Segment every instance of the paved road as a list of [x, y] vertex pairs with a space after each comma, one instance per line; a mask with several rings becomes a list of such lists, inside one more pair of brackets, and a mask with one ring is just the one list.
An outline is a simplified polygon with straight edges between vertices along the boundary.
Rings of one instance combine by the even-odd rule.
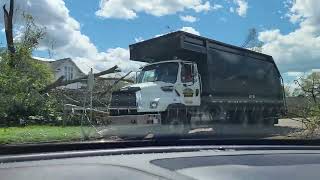
[[[255, 126], [249, 126], [245, 127], [241, 125], [219, 124], [206, 125], [198, 126], [194, 126], [189, 130], [186, 133], [191, 136], [195, 136], [199, 135], [206, 136], [210, 136], [227, 138], [256, 137], [266, 138], [270, 137], [281, 136], [285, 136], [291, 133], [302, 129], [302, 123], [298, 121], [289, 119], [281, 119], [278, 124], [273, 127]], [[123, 125], [119, 126], [114, 126], [102, 127], [98, 128], [101, 129], [100, 133], [103, 137], [108, 138], [113, 137], [111, 138], [134, 137], [138, 136], [140, 137], [147, 136], [151, 137], [163, 135], [174, 135], [181, 134], [180, 130], [172, 129], [172, 127], [160, 125]]]
[[302, 119], [296, 118], [292, 118], [294, 119], [281, 119], [279, 120], [279, 124], [278, 124], [275, 126], [281, 127], [285, 127], [300, 128], [304, 128], [304, 126], [301, 120]]

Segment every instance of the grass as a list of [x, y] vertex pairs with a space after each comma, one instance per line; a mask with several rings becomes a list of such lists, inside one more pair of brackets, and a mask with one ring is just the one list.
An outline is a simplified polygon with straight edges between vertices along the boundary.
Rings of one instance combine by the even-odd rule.
[[[83, 136], [81, 132], [81, 128], [79, 126], [77, 127], [70, 127], [48, 126], [27, 126], [25, 127], [16, 127], [0, 128], [0, 144], [14, 144], [33, 143], [46, 142], [69, 141], [79, 141], [83, 139]], [[93, 128], [91, 128], [87, 127], [83, 128], [85, 133], [91, 132], [91, 134], [95, 131], [91, 129]]]

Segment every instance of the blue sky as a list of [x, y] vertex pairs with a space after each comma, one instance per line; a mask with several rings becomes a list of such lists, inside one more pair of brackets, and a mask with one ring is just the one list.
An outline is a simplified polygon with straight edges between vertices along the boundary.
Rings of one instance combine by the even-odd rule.
[[[181, 29], [220, 41], [238, 46], [242, 44], [250, 28], [256, 28], [259, 33], [259, 40], [264, 43], [262, 52], [273, 56], [287, 84], [292, 84], [292, 81], [305, 72], [320, 70], [320, 14], [318, 8], [320, 4], [320, 0], [15, 0], [20, 13], [25, 12], [33, 16], [37, 25], [46, 28], [46, 36], [41, 42], [39, 49], [33, 54], [39, 57], [55, 59], [71, 57], [81, 69], [86, 72], [93, 68], [98, 71], [118, 64], [124, 72], [138, 68], [141, 64], [129, 60], [128, 45], [134, 43], [138, 40], [145, 40], [163, 34]], [[23, 29], [23, 21], [16, 17], [15, 29], [17, 36]], [[5, 37], [3, 31], [0, 35], [0, 42], [5, 46]], [[8, 3], [8, 0], [3, 0], [0, 4]], [[188, 21], [181, 19], [186, 16]], [[47, 54], [49, 48], [51, 55]]]
[[[211, 12], [197, 13], [191, 10], [184, 11], [176, 14], [159, 17], [154, 16], [143, 13], [138, 13], [139, 17], [133, 20], [113, 19], [105, 19], [95, 16], [95, 12], [99, 9], [99, 0], [92, 0], [88, 1], [82, 0], [65, 0], [66, 5], [70, 11], [71, 16], [81, 23], [81, 29], [82, 33], [90, 37], [91, 41], [97, 46], [101, 52], [109, 48], [120, 47], [127, 48], [129, 43], [134, 43], [136, 38], [141, 37], [145, 39], [151, 38], [158, 34], [166, 33], [171, 30], [176, 30], [186, 26], [190, 26], [194, 28], [204, 36], [235, 45], [240, 45], [244, 40], [249, 28], [255, 27], [260, 30], [279, 28], [282, 32], [287, 33], [294, 30], [295, 26], [286, 19], [280, 19], [287, 11], [282, 1], [276, 0], [261, 1], [253, 0], [248, 1], [249, 6], [246, 17], [242, 17], [235, 13], [230, 13], [229, 7], [237, 7], [233, 3], [223, 0], [211, 1], [223, 6], [224, 8]], [[198, 18], [198, 22], [190, 23], [181, 21], [179, 15], [190, 15]], [[171, 27], [168, 30], [167, 26]]]

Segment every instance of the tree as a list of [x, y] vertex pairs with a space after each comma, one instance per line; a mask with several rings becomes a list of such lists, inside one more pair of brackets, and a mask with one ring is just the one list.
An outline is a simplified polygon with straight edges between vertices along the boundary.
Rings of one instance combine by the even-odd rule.
[[308, 98], [315, 104], [319, 104], [318, 100], [320, 96], [320, 72], [314, 72], [312, 73], [306, 77], [302, 77], [298, 80], [295, 81], [295, 83], [299, 86], [297, 90], [298, 92], [299, 90], [299, 94]]
[[56, 111], [57, 105], [54, 98], [49, 97], [39, 94], [40, 91], [53, 81], [53, 75], [49, 67], [32, 58], [32, 53], [37, 47], [40, 41], [45, 34], [44, 28], [36, 26], [31, 15], [22, 14], [25, 20], [23, 35], [15, 41], [13, 41], [13, 27], [12, 22], [14, 1], [10, 0], [10, 10], [8, 13], [4, 4], [3, 8], [5, 13], [4, 14], [8, 50], [0, 53], [0, 120], [5, 120], [7, 124], [12, 124], [10, 123], [18, 124], [20, 119], [26, 119], [28, 116], [39, 115], [46, 117], [50, 120], [50, 116], [53, 116]]
[[9, 12], [7, 11], [6, 6], [7, 5], [3, 5], [4, 17], [5, 35], [6, 33], [7, 45], [8, 49], [11, 54], [15, 54], [15, 50], [13, 38], [13, 24], [14, 6], [14, 0], [10, 0], [10, 3]]
[[306, 127], [308, 131], [308, 136], [312, 137], [314, 134], [314, 132], [320, 128], [320, 100], [319, 102], [320, 96], [320, 73], [318, 72], [314, 72], [309, 75], [304, 77], [302, 77], [295, 81], [298, 86], [298, 88], [296, 88], [294, 92], [297, 97], [297, 95], [299, 96], [303, 98], [303, 99], [299, 101], [299, 105], [293, 110], [294, 114], [292, 114], [296, 117], [299, 117], [300, 121], [302, 121]]
[[292, 95], [291, 91], [289, 86], [284, 86], [285, 96], [287, 97], [291, 97]]
[[262, 48], [263, 44], [260, 40], [259, 42], [258, 35], [258, 33], [256, 29], [255, 28], [251, 28], [250, 30], [249, 28], [248, 34], [244, 42], [241, 46], [242, 48], [246, 48], [251, 50], [254, 51], [258, 52], [262, 52]]

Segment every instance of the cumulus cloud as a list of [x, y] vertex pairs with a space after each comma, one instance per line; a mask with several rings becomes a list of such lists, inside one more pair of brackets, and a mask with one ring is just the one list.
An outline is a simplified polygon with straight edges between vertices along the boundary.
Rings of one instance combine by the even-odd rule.
[[184, 31], [192, 34], [199, 35], [200, 35], [200, 32], [196, 30], [192, 27], [183, 27], [179, 30]]
[[172, 14], [183, 11], [189, 9], [193, 10], [196, 12], [203, 12], [208, 11], [212, 8], [209, 1], [204, 2], [201, 0], [172, 0], [168, 1], [160, 0], [133, 0], [135, 1], [129, 0], [100, 0], [99, 10], [95, 12], [98, 17], [107, 18], [130, 19], [134, 19], [138, 17], [138, 13], [142, 12], [156, 16], [162, 16]]
[[262, 48], [264, 53], [272, 55], [277, 63], [279, 67], [282, 72], [293, 72], [291, 71], [306, 72], [315, 69], [320, 68], [319, 60], [320, 58], [320, 31], [319, 27], [320, 23], [320, 12], [317, 10], [320, 5], [320, 1], [316, 0], [295, 0], [292, 4], [289, 10], [290, 14], [289, 18], [294, 17], [294, 19], [300, 23], [298, 28], [292, 32], [284, 34], [278, 29], [264, 31], [259, 33], [259, 40], [263, 41], [265, 44]]
[[229, 10], [231, 13], [234, 13], [234, 8], [232, 7], [230, 7]]
[[180, 16], [180, 19], [185, 22], [193, 23], [197, 21], [198, 19], [196, 17], [188, 15], [184, 16]]
[[219, 4], [214, 4], [212, 7], [213, 10], [217, 10], [223, 8], [223, 6]]
[[[60, 58], [71, 57], [80, 68], [86, 73], [92, 68], [99, 70], [103, 70], [117, 64], [122, 70], [127, 71], [136, 69], [140, 65], [137, 62], [129, 61], [129, 50], [127, 49], [119, 48], [109, 49], [104, 52], [99, 52], [95, 45], [91, 42], [89, 37], [81, 33], [81, 26], [79, 22], [70, 16], [69, 11], [63, 0], [25, 0], [23, 1], [16, 1], [16, 7], [18, 7], [20, 12], [24, 12], [33, 16], [36, 24], [45, 28], [46, 34], [40, 45], [40, 49], [43, 50], [53, 47], [52, 51], [56, 59]], [[22, 27], [24, 23], [20, 15], [15, 18], [15, 25]], [[8, 3], [8, 1], [2, 1], [0, 4]]]
[[138, 42], [142, 42], [144, 39], [142, 37], [138, 37], [134, 39], [136, 43]]
[[245, 17], [247, 13], [248, 8], [248, 4], [246, 0], [234, 0], [235, 2], [238, 6], [236, 10], [237, 14], [240, 16]]

